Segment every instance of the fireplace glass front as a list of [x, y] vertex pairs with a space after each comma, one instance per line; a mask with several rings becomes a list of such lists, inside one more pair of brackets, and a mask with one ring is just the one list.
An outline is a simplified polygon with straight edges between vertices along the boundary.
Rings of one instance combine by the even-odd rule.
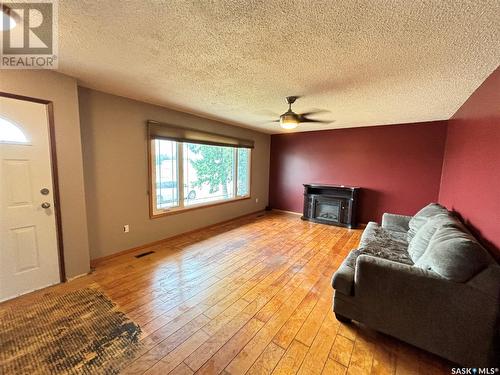
[[339, 223], [340, 221], [341, 207], [341, 201], [332, 199], [325, 200], [321, 199], [316, 201], [315, 208], [314, 216], [316, 219], [334, 222]]

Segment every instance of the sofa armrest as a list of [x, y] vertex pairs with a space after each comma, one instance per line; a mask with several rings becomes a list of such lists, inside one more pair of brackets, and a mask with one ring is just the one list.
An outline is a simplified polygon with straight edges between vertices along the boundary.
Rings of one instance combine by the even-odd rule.
[[337, 291], [342, 293], [346, 295], [353, 295], [354, 285], [354, 267], [356, 256], [353, 249], [348, 255], [341, 264], [334, 274], [332, 278], [332, 287]]
[[[470, 365], [489, 364], [498, 352], [499, 316], [500, 296], [481, 291], [464, 283], [451, 282], [432, 272], [420, 268], [366, 255], [360, 255], [357, 259], [355, 273], [354, 295], [357, 301], [367, 312], [368, 324], [382, 331], [461, 363]], [[475, 348], [473, 353], [470, 348]]]
[[382, 227], [385, 229], [401, 232], [407, 232], [409, 229], [409, 221], [411, 220], [412, 216], [400, 215], [396, 214], [384, 213], [382, 217]]

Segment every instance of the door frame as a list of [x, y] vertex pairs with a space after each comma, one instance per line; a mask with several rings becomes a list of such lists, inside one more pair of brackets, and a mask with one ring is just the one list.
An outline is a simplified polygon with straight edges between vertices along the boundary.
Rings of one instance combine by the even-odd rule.
[[53, 192], [55, 219], [56, 224], [57, 244], [59, 267], [59, 272], [60, 282], [66, 282], [66, 276], [64, 258], [64, 251], [62, 226], [60, 200], [59, 185], [56, 148], [55, 129], [53, 107], [53, 102], [48, 100], [25, 96], [4, 92], [0, 91], [0, 97], [20, 100], [42, 104], [46, 106], [47, 114], [49, 139], [51, 170], [52, 174]]

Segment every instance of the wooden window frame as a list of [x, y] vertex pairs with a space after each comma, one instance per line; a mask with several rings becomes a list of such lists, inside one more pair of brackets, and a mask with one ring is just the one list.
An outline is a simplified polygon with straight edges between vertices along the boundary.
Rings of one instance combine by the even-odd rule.
[[148, 163], [148, 179], [149, 213], [150, 219], [153, 219], [178, 214], [189, 211], [217, 206], [251, 199], [252, 195], [252, 178], [253, 148], [248, 148], [250, 155], [248, 163], [249, 179], [248, 194], [243, 196], [237, 196], [237, 179], [238, 157], [238, 149], [241, 147], [234, 147], [235, 160], [233, 170], [233, 184], [234, 198], [219, 200], [211, 202], [196, 204], [188, 206], [184, 206], [184, 168], [183, 147], [184, 143], [197, 143], [195, 142], [187, 142], [175, 141], [177, 145], [177, 174], [178, 180], [177, 184], [179, 205], [168, 209], [160, 210], [156, 210], [156, 193], [155, 158], [155, 150], [152, 143], [159, 138], [149, 136], [147, 141]]

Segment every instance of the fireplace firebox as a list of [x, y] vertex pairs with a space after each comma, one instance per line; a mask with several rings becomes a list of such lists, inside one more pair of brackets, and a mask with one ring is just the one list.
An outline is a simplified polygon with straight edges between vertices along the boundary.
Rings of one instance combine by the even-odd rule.
[[340, 185], [304, 184], [304, 209], [302, 219], [325, 224], [335, 225], [353, 228], [357, 226], [356, 213], [358, 196], [360, 188]]

